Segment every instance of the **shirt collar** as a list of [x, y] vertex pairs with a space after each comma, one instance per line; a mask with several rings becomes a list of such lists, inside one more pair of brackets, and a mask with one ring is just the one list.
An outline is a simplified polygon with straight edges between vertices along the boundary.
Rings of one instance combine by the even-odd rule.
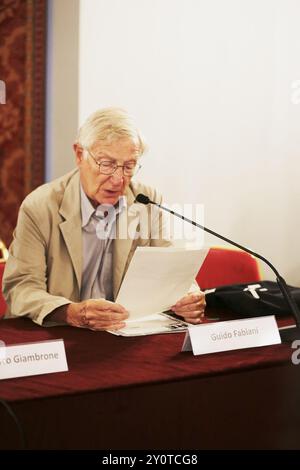
[[[96, 213], [96, 211], [101, 212], [101, 204], [95, 209], [88, 198], [80, 183], [81, 202], [82, 228], [86, 227], [90, 221], [91, 217]], [[115, 205], [115, 209], [116, 209], [113, 213], [116, 216], [122, 212], [127, 206], [127, 200], [125, 194], [119, 198], [119, 202]], [[105, 206], [104, 204], [103, 213], [105, 210]], [[109, 212], [109, 215], [112, 214], [112, 212]]]
[[83, 189], [81, 184], [80, 183], [81, 203], [81, 208], [82, 224], [82, 228], [86, 226], [89, 223], [90, 219], [95, 211], [95, 209], [89, 200], [86, 194]]
[[119, 198], [118, 202], [115, 207], [116, 207], [116, 215], [120, 214], [127, 206], [127, 200], [125, 195], [124, 195]]

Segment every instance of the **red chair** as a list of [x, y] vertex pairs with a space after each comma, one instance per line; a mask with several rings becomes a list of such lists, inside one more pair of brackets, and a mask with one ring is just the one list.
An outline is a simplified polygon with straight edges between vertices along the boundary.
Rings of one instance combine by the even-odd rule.
[[0, 318], [2, 318], [6, 312], [7, 306], [3, 297], [2, 292], [2, 282], [3, 274], [5, 266], [5, 262], [8, 257], [8, 251], [5, 246], [3, 242], [0, 239]]
[[224, 248], [217, 248], [215, 247], [210, 249], [208, 254], [196, 277], [196, 281], [197, 281], [202, 290], [208, 289], [223, 285], [256, 282], [262, 279], [261, 277], [257, 260], [249, 254], [245, 252], [237, 250]]

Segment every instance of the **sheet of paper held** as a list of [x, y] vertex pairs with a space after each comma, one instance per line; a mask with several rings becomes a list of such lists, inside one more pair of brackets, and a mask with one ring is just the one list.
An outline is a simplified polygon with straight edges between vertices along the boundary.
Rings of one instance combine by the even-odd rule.
[[121, 286], [116, 302], [122, 305], [128, 310], [130, 315], [127, 321], [128, 326], [131, 321], [141, 320], [144, 316], [163, 312], [167, 310], [188, 292], [206, 256], [208, 249], [191, 248], [155, 247], [138, 247], [134, 254]]

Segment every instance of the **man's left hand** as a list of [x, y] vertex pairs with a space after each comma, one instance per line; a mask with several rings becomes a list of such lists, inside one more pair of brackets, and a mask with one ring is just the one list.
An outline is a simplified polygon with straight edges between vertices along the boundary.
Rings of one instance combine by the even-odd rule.
[[190, 293], [185, 296], [177, 302], [170, 309], [176, 314], [183, 317], [186, 322], [194, 324], [199, 324], [203, 320], [206, 303], [205, 300], [205, 296], [203, 292], [198, 292], [196, 293]]

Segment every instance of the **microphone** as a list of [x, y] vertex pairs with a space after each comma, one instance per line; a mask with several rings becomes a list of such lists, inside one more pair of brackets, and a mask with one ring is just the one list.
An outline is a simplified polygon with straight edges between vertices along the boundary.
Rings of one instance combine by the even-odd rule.
[[265, 257], [222, 235], [204, 226], [199, 224], [192, 220], [163, 206], [162, 205], [150, 200], [146, 195], [140, 193], [136, 197], [135, 201], [145, 205], [152, 204], [193, 225], [218, 238], [240, 249], [261, 260], [268, 265], [275, 274], [277, 283], [291, 311], [296, 322], [296, 326], [284, 327], [280, 329], [280, 336], [283, 341], [292, 341], [295, 339], [300, 339], [300, 314], [299, 309], [294, 299], [291, 294], [287, 285], [284, 279], [273, 265]]

